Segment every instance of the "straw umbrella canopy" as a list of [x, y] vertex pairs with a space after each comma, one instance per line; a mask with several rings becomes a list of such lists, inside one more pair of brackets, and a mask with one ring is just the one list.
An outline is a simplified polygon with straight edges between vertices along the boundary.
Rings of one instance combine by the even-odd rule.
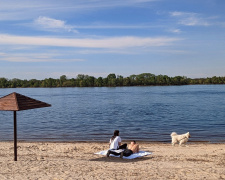
[[29, 97], [14, 92], [1, 98], [0, 99], [0, 111], [13, 111], [14, 113], [14, 161], [17, 161], [17, 124], [16, 111], [19, 111], [33, 109], [37, 108], [50, 107], [51, 105], [47, 103], [33, 99]]

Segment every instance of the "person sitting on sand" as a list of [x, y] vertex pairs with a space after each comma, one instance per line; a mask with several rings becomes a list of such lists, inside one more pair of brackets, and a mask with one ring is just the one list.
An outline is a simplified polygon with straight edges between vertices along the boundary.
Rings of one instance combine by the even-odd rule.
[[122, 149], [126, 149], [127, 148], [127, 144], [125, 144], [121, 145], [121, 141], [122, 141], [119, 135], [119, 130], [115, 130], [114, 133], [114, 134], [111, 138], [109, 144], [110, 148], [109, 149], [113, 150]]
[[127, 156], [125, 157], [132, 155], [134, 153], [138, 153], [139, 151], [139, 145], [135, 143], [137, 142], [133, 140], [128, 146], [128, 149], [126, 149], [123, 151], [119, 153], [109, 150], [108, 149], [107, 156], [108, 158], [110, 154], [119, 155], [120, 155], [120, 159], [121, 158], [124, 156]]

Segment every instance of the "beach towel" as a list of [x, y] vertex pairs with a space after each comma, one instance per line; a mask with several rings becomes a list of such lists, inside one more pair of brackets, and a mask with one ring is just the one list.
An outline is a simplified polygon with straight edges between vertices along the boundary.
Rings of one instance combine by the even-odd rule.
[[[150, 155], [153, 154], [151, 152], [141, 151], [137, 152], [139, 153], [135, 153], [131, 155], [126, 157], [127, 156], [123, 156], [123, 159], [133, 159], [139, 157]], [[105, 151], [101, 151], [94, 154], [102, 155], [105, 155], [106, 156], [108, 150], [103, 150]], [[119, 156], [115, 156], [117, 155], [110, 154], [110, 156], [117, 157], [121, 157]], [[116, 151], [120, 151], [121, 153], [121, 150], [113, 150]]]

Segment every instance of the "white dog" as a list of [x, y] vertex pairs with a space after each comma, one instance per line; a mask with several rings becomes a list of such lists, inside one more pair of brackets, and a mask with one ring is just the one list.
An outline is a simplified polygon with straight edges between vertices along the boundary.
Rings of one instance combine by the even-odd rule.
[[171, 136], [172, 140], [172, 142], [171, 142], [173, 146], [177, 143], [179, 143], [180, 147], [182, 144], [186, 144], [188, 140], [190, 137], [190, 133], [188, 132], [185, 134], [178, 135], [176, 132], [172, 132], [170, 136]]

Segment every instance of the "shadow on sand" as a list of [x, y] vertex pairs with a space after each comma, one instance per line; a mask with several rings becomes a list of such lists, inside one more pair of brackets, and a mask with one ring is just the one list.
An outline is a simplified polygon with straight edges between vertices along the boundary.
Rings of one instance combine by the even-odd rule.
[[152, 155], [151, 157], [147, 156], [149, 157], [144, 156], [146, 157], [140, 157], [133, 159], [123, 159], [116, 157], [107, 157], [103, 156], [105, 157], [93, 158], [95, 159], [90, 159], [90, 161], [97, 161], [102, 162], [100, 161], [108, 162], [123, 163], [131, 163], [135, 162], [144, 161], [151, 159], [153, 159]]

